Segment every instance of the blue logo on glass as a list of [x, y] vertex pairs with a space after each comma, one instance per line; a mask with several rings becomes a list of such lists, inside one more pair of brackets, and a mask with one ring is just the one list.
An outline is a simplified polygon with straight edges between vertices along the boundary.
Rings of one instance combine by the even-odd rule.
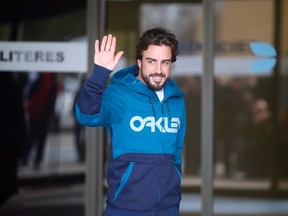
[[275, 49], [271, 44], [262, 42], [250, 42], [249, 44], [251, 51], [257, 56], [262, 58], [257, 59], [253, 61], [250, 67], [250, 71], [253, 72], [266, 72], [270, 71], [275, 67], [276, 63], [276, 58], [277, 54]]

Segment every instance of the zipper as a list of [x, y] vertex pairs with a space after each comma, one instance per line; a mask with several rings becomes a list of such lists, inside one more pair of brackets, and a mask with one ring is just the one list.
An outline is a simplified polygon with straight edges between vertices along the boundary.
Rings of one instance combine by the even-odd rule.
[[158, 168], [157, 177], [157, 185], [156, 200], [157, 200], [156, 203], [156, 208], [158, 208], [160, 203], [161, 197], [161, 190], [159, 182], [161, 177], [160, 171], [162, 170], [160, 169], [159, 168], [160, 165], [158, 165], [157, 170]]
[[[164, 130], [164, 125], [161, 125], [162, 126], [161, 129], [162, 130], [161, 133], [161, 149], [162, 155], [161, 156], [161, 160], [163, 160], [164, 156], [163, 151], [164, 147], [163, 146], [164, 141], [163, 140], [163, 133], [162, 133], [165, 129]], [[159, 104], [161, 105], [161, 109], [162, 123], [163, 124], [164, 114], [163, 101]]]
[[[160, 203], [161, 199], [161, 188], [159, 182], [162, 175], [160, 172], [161, 172], [161, 168], [160, 170], [158, 166], [159, 171], [156, 173], [158, 173], [157, 178], [158, 187], [157, 188], [157, 202], [156, 206], [158, 207]], [[163, 131], [166, 129], [164, 129], [164, 125], [160, 125], [162, 126], [161, 129], [161, 134], [160, 132], [161, 140], [161, 153], [162, 151], [160, 162], [163, 160], [164, 156], [163, 150], [164, 148], [163, 133], [164, 135]], [[162, 120], [164, 117], [164, 113], [165, 113], [163, 105], [163, 100], [162, 102], [160, 102], [161, 114]], [[160, 166], [162, 165], [157, 165]]]

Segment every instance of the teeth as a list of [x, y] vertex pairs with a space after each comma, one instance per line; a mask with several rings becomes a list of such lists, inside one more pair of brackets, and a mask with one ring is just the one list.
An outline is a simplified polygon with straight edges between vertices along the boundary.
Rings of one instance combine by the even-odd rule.
[[158, 75], [152, 75], [152, 77], [157, 78], [161, 78], [165, 76], [161, 74], [156, 74]]
[[161, 82], [162, 80], [163, 79], [159, 77], [155, 78], [154, 76], [154, 82]]
[[154, 82], [158, 83], [162, 82], [162, 80], [164, 76], [163, 74], [152, 74], [151, 77], [152, 78]]
[[158, 78], [162, 78], [164, 76], [160, 75], [154, 75], [151, 77]]

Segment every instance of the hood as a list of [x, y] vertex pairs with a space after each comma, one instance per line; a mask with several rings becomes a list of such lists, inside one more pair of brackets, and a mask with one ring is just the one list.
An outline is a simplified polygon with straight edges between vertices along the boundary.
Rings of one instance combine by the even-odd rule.
[[[141, 94], [144, 94], [153, 99], [158, 100], [158, 98], [155, 92], [149, 88], [139, 80], [137, 79], [138, 71], [138, 67], [135, 63], [135, 65], [130, 66], [123, 69], [115, 73], [112, 78], [111, 83], [112, 84], [116, 83], [120, 83], [135, 92], [137, 92]], [[167, 82], [164, 87], [164, 99], [175, 96], [182, 96], [184, 95], [179, 88], [175, 82], [170, 78]]]
[[122, 82], [125, 77], [132, 75], [130, 78], [134, 80], [137, 77], [138, 73], [138, 67], [135, 63], [135, 65], [130, 66], [120, 70], [114, 74], [112, 78], [111, 83], [115, 83]]

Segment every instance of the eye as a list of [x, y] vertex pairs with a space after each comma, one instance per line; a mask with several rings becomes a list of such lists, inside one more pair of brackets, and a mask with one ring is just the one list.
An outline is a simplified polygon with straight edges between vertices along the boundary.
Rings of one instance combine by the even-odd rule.
[[148, 62], [150, 64], [155, 64], [156, 61], [151, 59], [149, 59]]
[[163, 64], [166, 65], [170, 65], [171, 61], [167, 60], [168, 61], [163, 61]]

